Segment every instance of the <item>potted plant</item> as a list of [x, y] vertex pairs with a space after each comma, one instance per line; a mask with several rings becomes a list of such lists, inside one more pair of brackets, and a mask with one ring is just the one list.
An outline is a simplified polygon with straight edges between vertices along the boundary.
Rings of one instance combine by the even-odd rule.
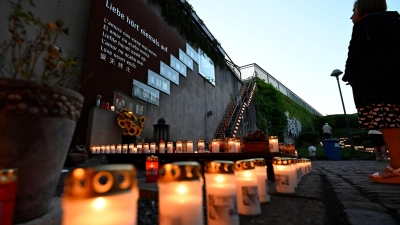
[[[79, 77], [79, 68], [76, 63], [76, 57], [71, 54], [65, 54], [57, 44], [58, 35], [68, 34], [68, 29], [63, 27], [63, 21], [49, 22], [43, 22], [31, 12], [24, 9], [28, 2], [33, 5], [33, 0], [11, 2], [12, 11], [9, 16], [9, 24], [8, 31], [11, 38], [1, 44], [0, 57], [0, 168], [18, 168], [19, 173], [14, 218], [14, 222], [27, 221], [45, 214], [48, 210], [65, 161], [78, 118], [79, 119], [83, 101], [83, 96], [72, 89], [72, 80]], [[3, 30], [4, 34], [8, 30]]]
[[268, 152], [269, 150], [269, 142], [267, 136], [264, 132], [260, 130], [257, 130], [252, 133], [251, 134], [247, 133], [243, 136], [242, 140], [243, 146], [243, 152]]

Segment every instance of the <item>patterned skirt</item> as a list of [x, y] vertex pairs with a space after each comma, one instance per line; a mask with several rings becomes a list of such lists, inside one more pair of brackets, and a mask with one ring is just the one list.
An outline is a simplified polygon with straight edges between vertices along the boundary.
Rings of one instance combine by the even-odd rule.
[[394, 104], [389, 104], [383, 103], [381, 104], [372, 104], [368, 106], [362, 108], [358, 108], [358, 119], [360, 128], [365, 129], [370, 129], [393, 128], [400, 128], [400, 105]]

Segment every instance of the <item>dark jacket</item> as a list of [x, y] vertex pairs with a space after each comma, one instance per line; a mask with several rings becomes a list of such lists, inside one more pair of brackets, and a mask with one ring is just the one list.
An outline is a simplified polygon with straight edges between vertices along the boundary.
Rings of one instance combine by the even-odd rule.
[[353, 92], [354, 101], [357, 108], [363, 107], [375, 103], [385, 103], [400, 104], [400, 82], [398, 82], [400, 75], [400, 16], [398, 12], [386, 12], [381, 12], [371, 13], [354, 24], [352, 36], [349, 46], [348, 57], [346, 63], [345, 73], [342, 80], [350, 82]]

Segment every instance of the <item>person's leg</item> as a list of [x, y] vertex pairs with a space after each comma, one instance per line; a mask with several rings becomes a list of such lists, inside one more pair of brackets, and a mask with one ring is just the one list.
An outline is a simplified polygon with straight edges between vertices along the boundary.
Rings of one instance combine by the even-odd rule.
[[[385, 142], [389, 152], [390, 156], [389, 166], [395, 170], [400, 168], [400, 128], [383, 128], [382, 131]], [[400, 183], [400, 176], [393, 173], [389, 170], [386, 168], [379, 172], [375, 175], [371, 175], [370, 174], [369, 179], [373, 181], [378, 182], [386, 183], [385, 180], [389, 183]], [[393, 178], [391, 179], [388, 178]]]
[[373, 146], [374, 150], [374, 153], [376, 157], [376, 161], [382, 161], [382, 157], [381, 159], [379, 152], [380, 148], [380, 146]]
[[380, 151], [382, 155], [382, 159], [385, 161], [387, 161], [388, 160], [387, 151], [386, 145], [382, 145], [381, 147], [380, 145]]

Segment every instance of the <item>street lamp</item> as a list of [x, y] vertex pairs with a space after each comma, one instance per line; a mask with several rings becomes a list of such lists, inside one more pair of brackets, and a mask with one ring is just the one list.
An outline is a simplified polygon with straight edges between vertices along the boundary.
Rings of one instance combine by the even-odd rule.
[[340, 94], [342, 104], [344, 112], [344, 114], [348, 131], [348, 134], [351, 146], [351, 149], [353, 152], [354, 148], [353, 140], [351, 132], [349, 125], [347, 116], [344, 103], [340, 86], [339, 82], [339, 78], [338, 78], [343, 72], [338, 69], [336, 69], [332, 71], [331, 76], [332, 76], [336, 77]]

